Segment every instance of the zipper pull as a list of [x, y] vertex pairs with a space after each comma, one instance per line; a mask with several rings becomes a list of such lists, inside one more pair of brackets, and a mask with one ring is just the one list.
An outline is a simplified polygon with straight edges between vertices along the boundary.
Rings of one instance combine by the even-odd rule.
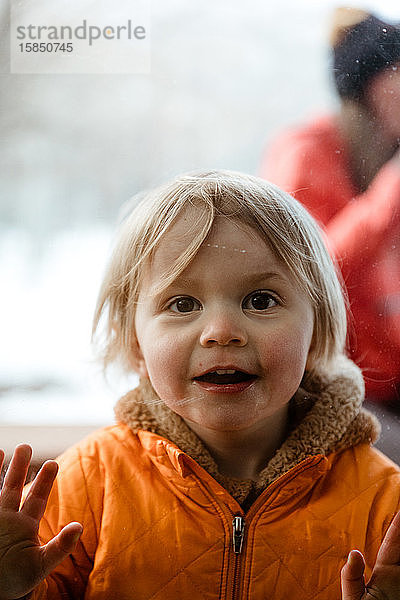
[[244, 518], [240, 516], [235, 516], [233, 520], [233, 549], [235, 554], [240, 554], [242, 549], [244, 535], [245, 523]]

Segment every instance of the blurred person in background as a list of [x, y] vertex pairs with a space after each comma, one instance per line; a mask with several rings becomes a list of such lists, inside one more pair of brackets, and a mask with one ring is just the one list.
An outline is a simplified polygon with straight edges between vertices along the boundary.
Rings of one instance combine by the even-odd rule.
[[383, 21], [373, 15], [359, 9], [339, 8], [335, 11], [331, 35], [333, 54], [333, 75], [340, 101], [340, 108], [337, 114], [319, 117], [307, 124], [284, 132], [269, 147], [262, 160], [260, 175], [288, 191], [303, 203], [324, 228], [332, 251], [338, 258], [349, 297], [351, 310], [349, 347], [350, 355], [363, 369], [367, 391], [367, 398], [400, 413], [400, 109], [400, 27]]

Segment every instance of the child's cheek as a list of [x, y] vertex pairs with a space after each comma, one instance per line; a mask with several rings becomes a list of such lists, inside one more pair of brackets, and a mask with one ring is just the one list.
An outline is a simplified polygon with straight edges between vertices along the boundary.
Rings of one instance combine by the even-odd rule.
[[261, 361], [266, 363], [268, 369], [275, 369], [278, 371], [288, 368], [289, 363], [292, 367], [296, 366], [301, 369], [303, 364], [305, 366], [307, 359], [311, 342], [312, 330], [309, 328], [304, 328], [300, 326], [294, 326], [290, 328], [280, 328], [276, 330], [270, 335], [266, 337], [262, 347], [262, 352]]
[[151, 336], [147, 341], [147, 347], [145, 351], [145, 360], [149, 377], [154, 389], [162, 400], [174, 399], [184, 394], [183, 384], [187, 378], [188, 366], [190, 356], [184, 347], [178, 335], [164, 334], [158, 332], [158, 335]]

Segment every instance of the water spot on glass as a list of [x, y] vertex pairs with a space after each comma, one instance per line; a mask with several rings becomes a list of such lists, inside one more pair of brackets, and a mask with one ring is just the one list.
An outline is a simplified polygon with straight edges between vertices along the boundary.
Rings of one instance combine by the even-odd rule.
[[382, 31], [385, 33], [387, 33], [387, 28], [382, 28]]

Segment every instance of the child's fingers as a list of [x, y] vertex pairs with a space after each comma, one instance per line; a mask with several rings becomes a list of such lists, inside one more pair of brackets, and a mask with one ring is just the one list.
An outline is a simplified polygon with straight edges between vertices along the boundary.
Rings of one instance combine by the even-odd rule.
[[364, 571], [365, 566], [364, 559], [361, 553], [356, 550], [352, 550], [349, 554], [348, 559], [341, 572], [341, 578], [342, 600], [361, 600], [365, 592]]
[[5, 477], [2, 491], [0, 497], [0, 508], [14, 510], [18, 511], [20, 505], [23, 487], [25, 482], [32, 454], [32, 450], [30, 446], [26, 444], [22, 444], [16, 447]]
[[376, 566], [381, 565], [396, 565], [400, 566], [400, 512], [398, 512], [394, 518], [390, 526], [387, 531], [378, 553], [376, 562]]
[[44, 513], [50, 492], [58, 471], [58, 464], [54, 461], [46, 461], [42, 466], [31, 486], [28, 494], [21, 509], [21, 512], [36, 520], [40, 520]]
[[64, 527], [59, 533], [42, 548], [43, 555], [43, 568], [44, 576], [46, 576], [63, 560], [73, 551], [83, 530], [81, 523], [73, 522]]

